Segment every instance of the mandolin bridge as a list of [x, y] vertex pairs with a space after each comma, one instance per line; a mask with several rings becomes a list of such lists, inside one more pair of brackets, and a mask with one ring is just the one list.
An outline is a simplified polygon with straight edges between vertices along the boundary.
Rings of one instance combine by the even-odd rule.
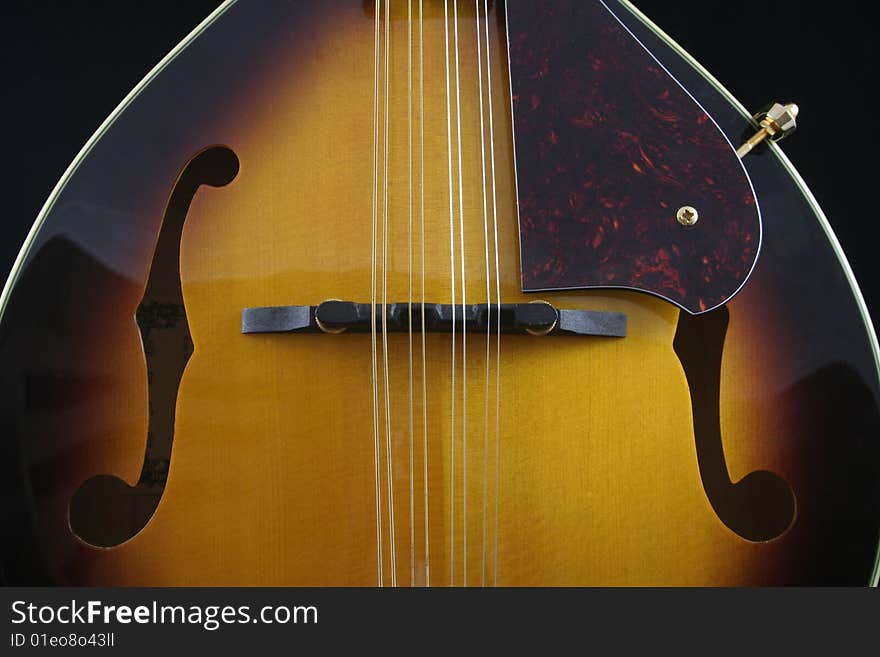
[[337, 334], [345, 332], [366, 333], [375, 329], [390, 332], [416, 332], [452, 333], [458, 326], [466, 330], [509, 334], [626, 337], [626, 317], [625, 313], [572, 309], [558, 309], [544, 301], [514, 304], [475, 304], [465, 305], [408, 303], [374, 304], [329, 300], [315, 306], [286, 306], [245, 308], [242, 312], [242, 333], [322, 333]]

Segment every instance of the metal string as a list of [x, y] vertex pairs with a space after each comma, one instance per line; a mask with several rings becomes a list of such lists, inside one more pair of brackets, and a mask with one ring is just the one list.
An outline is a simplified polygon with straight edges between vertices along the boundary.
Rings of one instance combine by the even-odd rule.
[[481, 169], [482, 175], [482, 203], [484, 226], [485, 262], [487, 307], [486, 358], [485, 383], [485, 416], [483, 458], [483, 499], [481, 557], [481, 586], [485, 586], [486, 576], [486, 550], [488, 507], [488, 464], [489, 442], [489, 406], [490, 374], [491, 309], [490, 272], [488, 227], [486, 168], [485, 133], [483, 91], [482, 60], [482, 42], [480, 28], [480, 0], [475, 0], [479, 106], [480, 116]]
[[372, 228], [371, 291], [371, 337], [372, 359], [372, 377], [374, 424], [373, 429], [375, 469], [375, 489], [377, 528], [377, 554], [378, 586], [384, 586], [383, 569], [382, 524], [380, 478], [378, 383], [377, 344], [377, 309], [376, 305], [377, 291], [377, 237], [378, 215], [378, 153], [379, 121], [379, 10], [377, 6], [375, 13], [374, 69], [374, 146], [373, 171]]
[[421, 323], [422, 385], [423, 431], [423, 451], [424, 521], [425, 545], [425, 587], [430, 586], [429, 531], [428, 492], [428, 431], [427, 408], [426, 347], [425, 322], [425, 305], [426, 301], [425, 286], [425, 220], [424, 187], [424, 93], [423, 76], [424, 72], [423, 53], [423, 0], [419, 0], [419, 81], [420, 141], [420, 207], [421, 229]]
[[389, 88], [390, 66], [389, 48], [390, 40], [390, 1], [386, 0], [384, 15], [385, 24], [384, 63], [384, 152], [383, 201], [383, 259], [382, 282], [382, 330], [384, 377], [384, 391], [386, 426], [386, 446], [389, 528], [391, 579], [391, 586], [397, 586], [393, 485], [392, 446], [388, 351], [387, 328], [387, 261], [388, 239], [388, 180], [389, 146]]
[[465, 314], [466, 304], [465, 275], [465, 253], [463, 182], [461, 133], [460, 73], [459, 58], [458, 27], [458, 15], [457, 0], [454, 0], [454, 32], [455, 54], [457, 141], [459, 204], [460, 240], [461, 264], [462, 354], [462, 482], [463, 498], [462, 502], [463, 544], [463, 585], [467, 586], [467, 428], [466, 424], [467, 416], [467, 369], [466, 330]]
[[414, 499], [414, 453], [413, 366], [412, 299], [413, 277], [413, 180], [412, 125], [412, 0], [408, 0], [407, 7], [408, 41], [408, 181], [408, 220], [409, 232], [408, 255], [409, 282], [408, 287], [408, 343], [409, 365], [409, 476], [410, 489], [409, 491], [410, 531], [410, 586], [414, 586], [415, 578], [415, 543], [414, 532], [415, 522]]
[[500, 312], [501, 306], [498, 231], [495, 160], [495, 150], [491, 70], [491, 66], [488, 0], [484, 0], [486, 43], [486, 56], [488, 111], [489, 121], [492, 204], [493, 211], [496, 301], [497, 305], [496, 320], [497, 324], [496, 343], [496, 383], [495, 442], [495, 514], [493, 573], [493, 585], [497, 587], [498, 575], [498, 547], [500, 472], [500, 402], [501, 380], [500, 368], [501, 344], [501, 323]]
[[[449, 203], [451, 300], [453, 309], [456, 303], [454, 213], [451, 120], [451, 102], [450, 81], [448, 0], [444, 0], [445, 69], [446, 85], [447, 127]], [[456, 411], [455, 407], [456, 391], [455, 379], [456, 369], [456, 326], [455, 311], [452, 315], [451, 411], [451, 415], [450, 494], [450, 586], [454, 586], [454, 567], [455, 503], [455, 425]]]

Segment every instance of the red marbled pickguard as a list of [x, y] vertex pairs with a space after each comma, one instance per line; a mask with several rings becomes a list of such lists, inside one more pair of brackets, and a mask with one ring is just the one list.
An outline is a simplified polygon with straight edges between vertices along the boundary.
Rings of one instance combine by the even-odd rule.
[[[598, 287], [626, 287], [657, 294], [695, 314], [723, 304], [742, 286], [757, 259], [761, 232], [759, 212], [749, 180], [733, 149], [706, 113], [599, 1], [593, 0], [510, 0], [507, 7], [521, 247], [522, 284], [525, 291]], [[699, 211], [698, 223], [685, 228], [676, 221], [677, 209], [687, 204]]]

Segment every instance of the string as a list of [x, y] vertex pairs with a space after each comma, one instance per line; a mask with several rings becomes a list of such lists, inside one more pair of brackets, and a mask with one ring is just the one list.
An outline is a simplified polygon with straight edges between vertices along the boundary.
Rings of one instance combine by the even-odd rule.
[[459, 62], [458, 17], [457, 0], [454, 0], [454, 27], [456, 90], [457, 149], [458, 163], [459, 209], [461, 263], [462, 355], [462, 485], [463, 497], [462, 501], [463, 531], [463, 585], [467, 586], [467, 433], [466, 429], [467, 411], [467, 368], [466, 332], [465, 311], [466, 313], [464, 222], [463, 180], [461, 134], [460, 72]]
[[388, 178], [389, 146], [389, 88], [390, 66], [389, 48], [390, 40], [390, 1], [386, 0], [384, 15], [385, 25], [384, 62], [385, 66], [384, 75], [384, 139], [383, 212], [383, 259], [382, 282], [382, 330], [384, 377], [384, 392], [386, 424], [386, 448], [389, 526], [391, 580], [392, 586], [397, 586], [396, 551], [394, 513], [391, 420], [387, 328], [387, 269], [388, 229]]
[[481, 586], [485, 586], [486, 576], [486, 547], [488, 512], [488, 464], [489, 442], [489, 401], [491, 326], [491, 299], [487, 199], [485, 138], [482, 63], [482, 43], [480, 29], [480, 0], [475, 0], [479, 103], [482, 183], [482, 191], [484, 230], [486, 284], [487, 312], [485, 390], [485, 418], [483, 456], [483, 501], [481, 555]]
[[408, 215], [409, 236], [408, 253], [409, 282], [408, 287], [408, 342], [409, 364], [409, 470], [410, 495], [409, 497], [410, 511], [410, 586], [414, 586], [415, 576], [415, 554], [414, 531], [415, 522], [414, 501], [414, 443], [413, 374], [412, 294], [413, 282], [413, 192], [412, 137], [412, 0], [408, 0], [407, 9], [408, 37]]
[[455, 487], [455, 426], [456, 410], [455, 406], [456, 394], [456, 319], [454, 310], [456, 303], [454, 221], [453, 179], [451, 122], [451, 103], [450, 80], [448, 0], [444, 0], [445, 67], [446, 87], [448, 166], [450, 237], [450, 266], [452, 314], [451, 395], [451, 433], [450, 476], [451, 480], [450, 491], [450, 586], [454, 586]]
[[377, 5], [375, 12], [374, 70], [374, 147], [373, 170], [372, 227], [371, 292], [371, 326], [372, 374], [374, 425], [373, 429], [375, 470], [375, 489], [377, 528], [377, 554], [378, 586], [384, 586], [383, 569], [382, 524], [380, 478], [379, 431], [377, 338], [377, 309], [376, 305], [377, 291], [377, 238], [378, 216], [378, 143], [379, 121], [379, 10]]
[[423, 451], [424, 521], [425, 547], [425, 587], [430, 586], [429, 515], [428, 508], [428, 440], [426, 356], [425, 313], [426, 294], [425, 289], [425, 216], [424, 193], [424, 93], [423, 76], [424, 72], [423, 51], [423, 0], [419, 0], [419, 63], [420, 157], [420, 207], [421, 229], [421, 309], [422, 397], [423, 419]]
[[495, 487], [493, 581], [493, 585], [497, 587], [498, 575], [498, 546], [500, 474], [500, 402], [501, 380], [500, 368], [501, 344], [501, 318], [500, 314], [501, 306], [497, 211], [496, 185], [494, 128], [491, 71], [491, 66], [488, 0], [484, 0], [486, 43], [486, 58], [488, 109], [489, 123], [492, 202], [493, 214], [496, 299], [497, 306], [496, 319], [497, 324], [496, 343], [496, 380], [495, 439]]

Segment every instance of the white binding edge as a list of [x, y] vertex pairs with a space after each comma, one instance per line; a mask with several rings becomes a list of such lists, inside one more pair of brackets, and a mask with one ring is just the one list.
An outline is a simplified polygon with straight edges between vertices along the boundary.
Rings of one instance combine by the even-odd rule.
[[[828, 220], [814, 196], [794, 166], [777, 144], [768, 140], [768, 146], [794, 180], [818, 219], [820, 225], [825, 233], [844, 272], [853, 294], [867, 331], [872, 352], [874, 357], [875, 372], [880, 382], [880, 347], [871, 317], [850, 265], [836, 236]], [[704, 77], [746, 118], [750, 120], [752, 115], [720, 82], [686, 51], [628, 0], [617, 0], [621, 5], [685, 59], [688, 64]], [[869, 586], [877, 586], [880, 579], [880, 543], [878, 543], [873, 570]]]
[[114, 122], [153, 80], [206, 29], [233, 5], [238, 0], [226, 0], [197, 26], [173, 49], [152, 68], [136, 86], [132, 89], [103, 122], [82, 148], [67, 168], [43, 205], [22, 246], [13, 264], [12, 268], [0, 295], [0, 323], [3, 319], [11, 292], [17, 282], [25, 261], [48, 214], [52, 211], [58, 198], [81, 164]]

